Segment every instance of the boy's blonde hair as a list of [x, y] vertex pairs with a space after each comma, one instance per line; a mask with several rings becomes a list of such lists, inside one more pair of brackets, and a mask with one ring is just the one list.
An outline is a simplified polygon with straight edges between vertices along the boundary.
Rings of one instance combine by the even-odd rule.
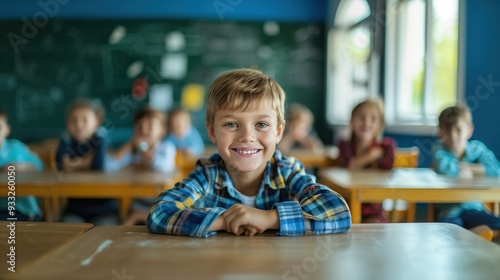
[[453, 127], [457, 125], [460, 120], [464, 121], [467, 125], [472, 125], [472, 116], [470, 110], [466, 106], [462, 105], [455, 105], [457, 106], [452, 106], [444, 109], [440, 114], [438, 118], [440, 131], [441, 130], [445, 132], [448, 131]]
[[277, 114], [278, 127], [284, 122], [284, 115], [285, 93], [278, 83], [261, 71], [249, 69], [240, 69], [223, 72], [215, 79], [211, 86], [207, 97], [206, 112], [206, 121], [213, 124], [216, 111], [222, 108], [229, 110], [244, 111], [248, 111], [254, 109], [263, 102], [269, 102]]
[[99, 122], [103, 121], [105, 115], [105, 111], [103, 106], [100, 100], [99, 99], [77, 98], [71, 104], [68, 109], [67, 115], [69, 116], [70, 113], [77, 109], [88, 109], [94, 112], [95, 115], [99, 121]]
[[150, 106], [146, 105], [135, 112], [134, 117], [134, 124], [135, 124], [139, 121], [145, 118], [157, 118], [165, 129], [167, 128], [167, 123], [168, 119], [167, 115], [163, 112], [152, 108]]
[[[381, 136], [381, 133], [383, 128], [385, 124], [384, 108], [382, 99], [376, 98], [374, 99], [368, 99], [357, 104], [353, 109], [351, 115], [351, 120], [352, 120], [354, 116], [362, 107], [367, 106], [372, 106], [376, 108], [379, 114], [381, 122], [381, 130], [377, 138], [378, 140]], [[351, 135], [351, 139], [355, 139], [354, 131], [352, 131]]]

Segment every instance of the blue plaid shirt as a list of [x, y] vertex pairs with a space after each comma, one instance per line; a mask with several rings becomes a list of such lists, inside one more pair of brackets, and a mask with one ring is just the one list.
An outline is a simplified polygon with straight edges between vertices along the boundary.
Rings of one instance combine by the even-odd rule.
[[[267, 165], [262, 182], [257, 194], [256, 203], [257, 208], [263, 210], [278, 209], [280, 228], [276, 235], [287, 236], [297, 236], [313, 234], [329, 234], [349, 231], [351, 224], [351, 215], [345, 200], [338, 194], [327, 187], [316, 183], [314, 176], [305, 173], [303, 165], [294, 158], [286, 158], [277, 150]], [[213, 222], [224, 212], [233, 205], [242, 203], [223, 161], [219, 154], [214, 154], [208, 159], [200, 159], [197, 163], [197, 168], [185, 179], [177, 183], [174, 188], [161, 193], [151, 209], [147, 222], [147, 227], [151, 232], [198, 237], [207, 237], [217, 233], [207, 231]]]

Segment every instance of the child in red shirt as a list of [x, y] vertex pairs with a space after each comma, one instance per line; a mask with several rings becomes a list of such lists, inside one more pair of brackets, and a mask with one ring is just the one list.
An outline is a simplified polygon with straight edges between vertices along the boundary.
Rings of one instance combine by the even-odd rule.
[[[382, 102], [378, 100], [366, 100], [355, 106], [351, 114], [350, 127], [352, 132], [350, 140], [343, 140], [339, 141], [338, 145], [340, 152], [340, 161], [341, 165], [350, 169], [364, 169], [368, 168], [381, 169], [391, 169], [394, 161], [394, 153], [396, 145], [395, 141], [390, 138], [381, 139], [381, 136], [384, 124], [384, 115]], [[383, 213], [383, 209], [381, 203], [364, 203], [362, 206], [362, 222], [380, 222], [378, 223], [388, 222], [387, 218]]]

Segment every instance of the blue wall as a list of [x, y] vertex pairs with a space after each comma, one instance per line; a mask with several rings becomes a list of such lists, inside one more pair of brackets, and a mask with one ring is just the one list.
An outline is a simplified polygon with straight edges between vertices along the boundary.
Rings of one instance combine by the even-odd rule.
[[93, 19], [102, 18], [155, 19], [233, 20], [255, 21], [273, 20], [288, 22], [299, 21], [324, 22], [326, 13], [326, 0], [180, 0], [176, 1], [162, 0], [144, 0], [140, 1], [130, 0], [24, 0], [17, 1], [1, 0], [0, 19], [14, 19], [24, 17], [32, 19], [35, 14], [45, 11], [50, 17], [61, 18], [74, 18]]
[[498, 16], [500, 12], [500, 1], [494, 0], [486, 0], [476, 1], [468, 0], [467, 3], [466, 68], [465, 75], [466, 83], [465, 90], [467, 103], [471, 109], [474, 118], [475, 130], [473, 138], [483, 141], [496, 155], [498, 159], [500, 155], [500, 47], [500, 17]]

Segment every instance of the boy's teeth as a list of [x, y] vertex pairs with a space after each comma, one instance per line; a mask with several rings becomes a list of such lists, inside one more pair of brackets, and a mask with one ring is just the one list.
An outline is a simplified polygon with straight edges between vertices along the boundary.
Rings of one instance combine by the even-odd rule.
[[252, 154], [256, 153], [257, 150], [240, 150], [237, 152], [244, 154]]

